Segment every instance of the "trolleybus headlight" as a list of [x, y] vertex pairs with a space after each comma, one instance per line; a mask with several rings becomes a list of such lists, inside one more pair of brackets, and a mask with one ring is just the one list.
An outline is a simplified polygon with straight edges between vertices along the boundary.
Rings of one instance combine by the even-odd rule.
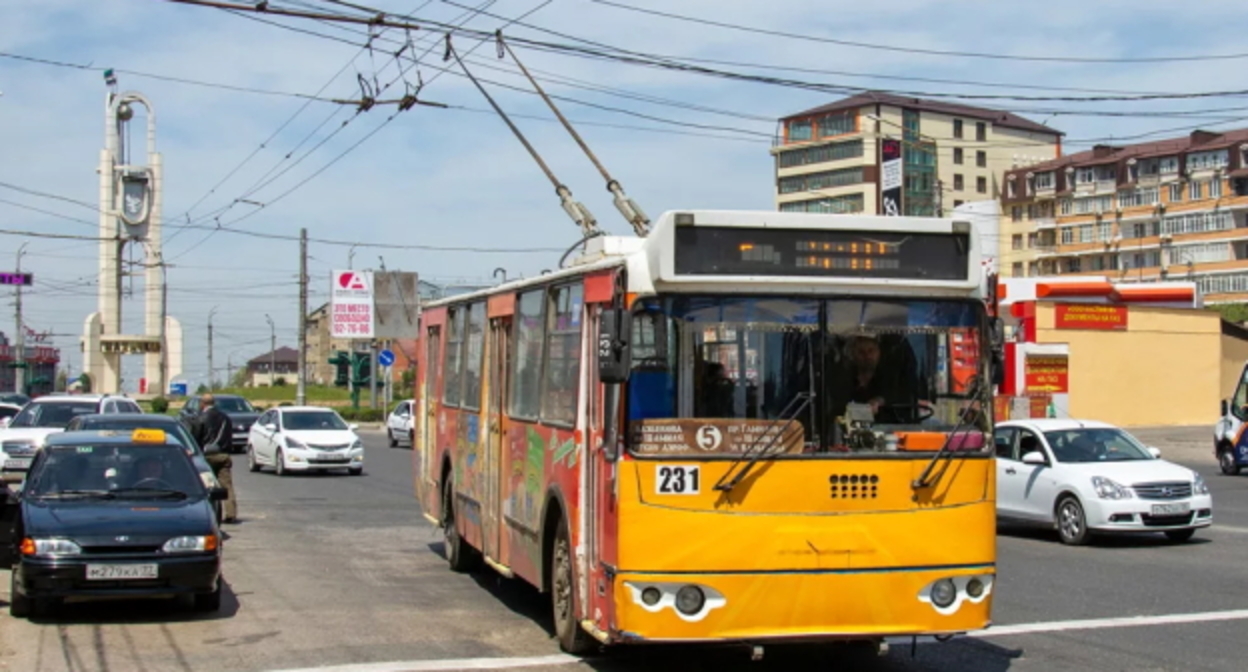
[[973, 578], [966, 584], [966, 593], [972, 598], [978, 598], [983, 594], [984, 588], [984, 583], [978, 578]]
[[659, 602], [662, 596], [661, 591], [657, 588], [651, 586], [644, 589], [641, 594], [641, 598], [644, 603], [649, 606], [653, 606]]
[[704, 605], [705, 601], [705, 596], [702, 590], [696, 586], [690, 585], [686, 585], [679, 589], [676, 596], [676, 608], [685, 614], [690, 615], [698, 613]]
[[945, 608], [951, 606], [955, 600], [957, 592], [954, 583], [949, 578], [938, 580], [932, 587], [931, 592], [931, 600], [934, 605], [940, 608]]

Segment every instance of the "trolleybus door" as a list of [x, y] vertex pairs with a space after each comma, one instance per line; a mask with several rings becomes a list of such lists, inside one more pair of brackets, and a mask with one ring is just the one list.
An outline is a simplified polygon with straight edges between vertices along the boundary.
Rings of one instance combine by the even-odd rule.
[[416, 475], [421, 504], [425, 512], [431, 514], [440, 510], [436, 471], [438, 454], [436, 449], [438, 396], [436, 392], [441, 368], [441, 327], [435, 326], [427, 329], [427, 334], [423, 376], [424, 383], [420, 402], [424, 410], [424, 414], [419, 431], [419, 446], [413, 446], [413, 451], [419, 451], [420, 473]]
[[501, 494], [504, 441], [506, 434], [505, 398], [509, 386], [511, 317], [491, 319], [487, 352], [488, 380], [488, 435], [485, 457], [486, 499], [483, 517], [484, 554], [491, 560], [505, 564], [507, 560], [502, 553], [502, 498]]

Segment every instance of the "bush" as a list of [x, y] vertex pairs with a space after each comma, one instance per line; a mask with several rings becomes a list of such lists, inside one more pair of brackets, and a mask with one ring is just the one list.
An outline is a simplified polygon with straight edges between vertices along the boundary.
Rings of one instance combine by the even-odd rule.
[[163, 396], [158, 396], [151, 400], [151, 406], [153, 413], [162, 414], [167, 413], [169, 406], [169, 401]]
[[349, 407], [336, 409], [341, 417], [345, 420], [359, 422], [377, 422], [382, 421], [385, 417], [385, 411], [381, 409], [364, 408], [356, 409]]
[[286, 378], [280, 376], [276, 378], [272, 386], [279, 387], [285, 387], [287, 384]]

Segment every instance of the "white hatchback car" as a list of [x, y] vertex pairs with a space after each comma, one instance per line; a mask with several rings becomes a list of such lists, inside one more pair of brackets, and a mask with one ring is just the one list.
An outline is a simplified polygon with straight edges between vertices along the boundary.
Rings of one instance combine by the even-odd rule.
[[390, 447], [397, 447], [401, 441], [412, 443], [414, 400], [405, 400], [398, 403], [387, 419], [387, 434]]
[[997, 510], [999, 518], [1056, 527], [1064, 544], [1086, 544], [1092, 534], [1120, 532], [1163, 532], [1173, 541], [1186, 541], [1198, 529], [1212, 524], [1213, 501], [1203, 477], [1191, 469], [1160, 459], [1160, 451], [1144, 445], [1124, 430], [1102, 422], [1061, 419], [1038, 419], [1001, 422], [995, 427], [994, 438], [997, 460]]
[[266, 466], [273, 467], [279, 477], [290, 471], [313, 471], [345, 469], [352, 475], [359, 475], [363, 472], [364, 452], [363, 442], [356, 433], [357, 424], [348, 425], [334, 409], [308, 406], [291, 406], [271, 409], [262, 414], [250, 428], [247, 449], [250, 470], [254, 472]]

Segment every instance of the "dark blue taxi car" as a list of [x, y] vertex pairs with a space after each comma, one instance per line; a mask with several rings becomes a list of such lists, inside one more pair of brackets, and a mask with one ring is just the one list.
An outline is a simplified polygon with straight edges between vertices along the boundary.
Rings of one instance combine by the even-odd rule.
[[46, 613], [65, 600], [155, 597], [178, 598], [200, 611], [218, 611], [221, 597], [221, 537], [212, 503], [226, 494], [222, 488], [207, 489], [183, 447], [159, 429], [139, 429], [132, 431], [74, 431], [53, 435], [38, 453], [12, 505], [18, 509], [5, 536], [3, 564], [11, 564], [10, 612], [15, 617]]

